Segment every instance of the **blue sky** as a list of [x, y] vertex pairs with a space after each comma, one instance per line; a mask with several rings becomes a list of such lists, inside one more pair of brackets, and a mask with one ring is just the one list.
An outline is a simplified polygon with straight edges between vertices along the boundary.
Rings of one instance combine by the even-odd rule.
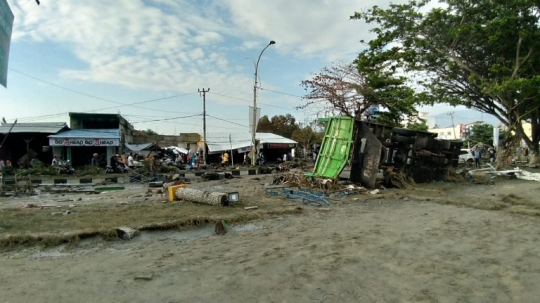
[[[353, 60], [363, 46], [358, 41], [372, 37], [364, 23], [348, 19], [353, 13], [375, 5], [386, 6], [390, 0], [269, 0], [118, 0], [64, 1], [42, 0], [39, 6], [32, 0], [7, 0], [15, 16], [10, 53], [7, 89], [0, 87], [0, 115], [10, 122], [17, 119], [21, 122], [68, 121], [68, 112], [120, 113], [139, 129], [152, 129], [162, 134], [189, 132], [202, 132], [202, 100], [197, 90], [211, 88], [206, 96], [208, 132], [248, 132], [249, 106], [253, 104], [253, 62], [271, 39], [277, 42], [265, 51], [259, 64], [260, 89], [258, 93], [258, 103], [263, 115], [273, 116], [290, 113], [301, 122], [313, 120], [313, 112], [294, 110], [302, 103], [303, 90], [299, 83], [332, 62]], [[457, 109], [446, 106], [422, 108], [433, 116], [445, 118], [444, 112]], [[482, 114], [460, 111], [464, 123], [473, 122]]]

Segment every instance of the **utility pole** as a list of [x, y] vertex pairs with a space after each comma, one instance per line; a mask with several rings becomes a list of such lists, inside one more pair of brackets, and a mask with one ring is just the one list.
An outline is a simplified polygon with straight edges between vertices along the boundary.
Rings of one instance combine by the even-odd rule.
[[451, 117], [452, 123], [452, 127], [454, 135], [454, 139], [457, 139], [455, 128], [454, 121], [454, 112], [451, 112], [447, 114]]
[[206, 89], [205, 91], [204, 87], [202, 90], [198, 89], [198, 91], [203, 98], [203, 139], [204, 137], [203, 146], [203, 164], [206, 164], [206, 153], [207, 155], [206, 148], [206, 101], [206, 93], [210, 91], [210, 88]]

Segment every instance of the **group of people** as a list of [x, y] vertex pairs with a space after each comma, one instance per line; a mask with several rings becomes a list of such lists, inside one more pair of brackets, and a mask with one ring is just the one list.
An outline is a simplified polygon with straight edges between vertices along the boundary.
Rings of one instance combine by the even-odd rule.
[[[475, 168], [479, 168], [481, 167], [481, 163], [480, 161], [483, 155], [484, 149], [478, 146], [474, 146], [471, 150], [472, 155], [474, 159]], [[489, 160], [491, 164], [495, 164], [496, 155], [496, 151], [494, 147], [489, 147], [487, 150], [489, 156]]]
[[7, 159], [5, 162], [3, 159], [0, 159], [0, 169], [1, 169], [7, 166], [12, 166], [11, 160]]

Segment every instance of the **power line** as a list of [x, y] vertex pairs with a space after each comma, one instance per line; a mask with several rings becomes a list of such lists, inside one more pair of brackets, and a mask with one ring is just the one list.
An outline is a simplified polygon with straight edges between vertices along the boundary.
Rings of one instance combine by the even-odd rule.
[[168, 121], [178, 119], [190, 118], [192, 117], [201, 116], [201, 114], [197, 114], [193, 115], [179, 117], [176, 117], [160, 119], [144, 120], [142, 121], [132, 122], [133, 124], [136, 123], [140, 123], [155, 122]]
[[[214, 95], [216, 95], [232, 99], [234, 99], [238, 100], [252, 103], [254, 101], [250, 100], [244, 99], [236, 97], [229, 96], [213, 92]], [[261, 102], [257, 102], [260, 104], [266, 105], [267, 106], [272, 107], [289, 110], [296, 110], [295, 108], [291, 107], [292, 108], [287, 108], [273, 105]]]
[[213, 116], [209, 115], [207, 116], [221, 121], [222, 121], [232, 124], [244, 127], [248, 127], [248, 126], [240, 124], [233, 122], [223, 119]]
[[[136, 106], [135, 105], [153, 102], [180, 97], [192, 94], [195, 94], [195, 92], [188, 93], [155, 99], [148, 100], [131, 103], [124, 103], [96, 96], [75, 90], [55, 84], [28, 74], [17, 70], [12, 68], [8, 68], [15, 72], [30, 78], [73, 93], [85, 96], [91, 98], [111, 103], [118, 104], [117, 106], [112, 106], [98, 109], [90, 110], [88, 111], [91, 112], [99, 111], [122, 107], [126, 106], [136, 108], [155, 111], [171, 113], [172, 111], [159, 109]], [[64, 112], [55, 114], [39, 116], [20, 118], [23, 119], [50, 118], [63, 115], [70, 112]]]
[[269, 89], [264, 89], [266, 88], [259, 87], [260, 90], [263, 90], [276, 93], [279, 94], [285, 95], [298, 98], [302, 99], [305, 97], [300, 96], [287, 93], [273, 90]]

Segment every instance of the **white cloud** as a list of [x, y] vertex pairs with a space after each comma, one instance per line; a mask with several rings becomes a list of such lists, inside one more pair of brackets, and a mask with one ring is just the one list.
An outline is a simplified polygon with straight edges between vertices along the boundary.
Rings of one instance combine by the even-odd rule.
[[[231, 59], [231, 53], [239, 49], [260, 49], [266, 40], [274, 39], [278, 42], [274, 47], [282, 56], [295, 57], [299, 60], [311, 57], [333, 60], [338, 58], [351, 60], [361, 47], [358, 41], [369, 36], [366, 26], [360, 21], [348, 20], [353, 13], [376, 4], [383, 5], [378, 0], [299, 0], [295, 1], [285, 0], [224, 0], [220, 1], [174, 0], [114, 0], [93, 0], [89, 1], [43, 1], [41, 5], [12, 5], [16, 16], [16, 24], [13, 34], [13, 41], [22, 39], [46, 43], [59, 43], [81, 61], [84, 66], [62, 68], [59, 72], [60, 76], [85, 82], [105, 83], [129, 88], [171, 92], [178, 91], [191, 91], [196, 87], [206, 87], [210, 85], [221, 91], [245, 89], [252, 81], [250, 72], [238, 74], [239, 67], [231, 64], [232, 59], [238, 65], [239, 58]], [[224, 98], [221, 102], [232, 102]], [[246, 62], [246, 71], [250, 64]], [[43, 60], [48, 60], [46, 53]]]

